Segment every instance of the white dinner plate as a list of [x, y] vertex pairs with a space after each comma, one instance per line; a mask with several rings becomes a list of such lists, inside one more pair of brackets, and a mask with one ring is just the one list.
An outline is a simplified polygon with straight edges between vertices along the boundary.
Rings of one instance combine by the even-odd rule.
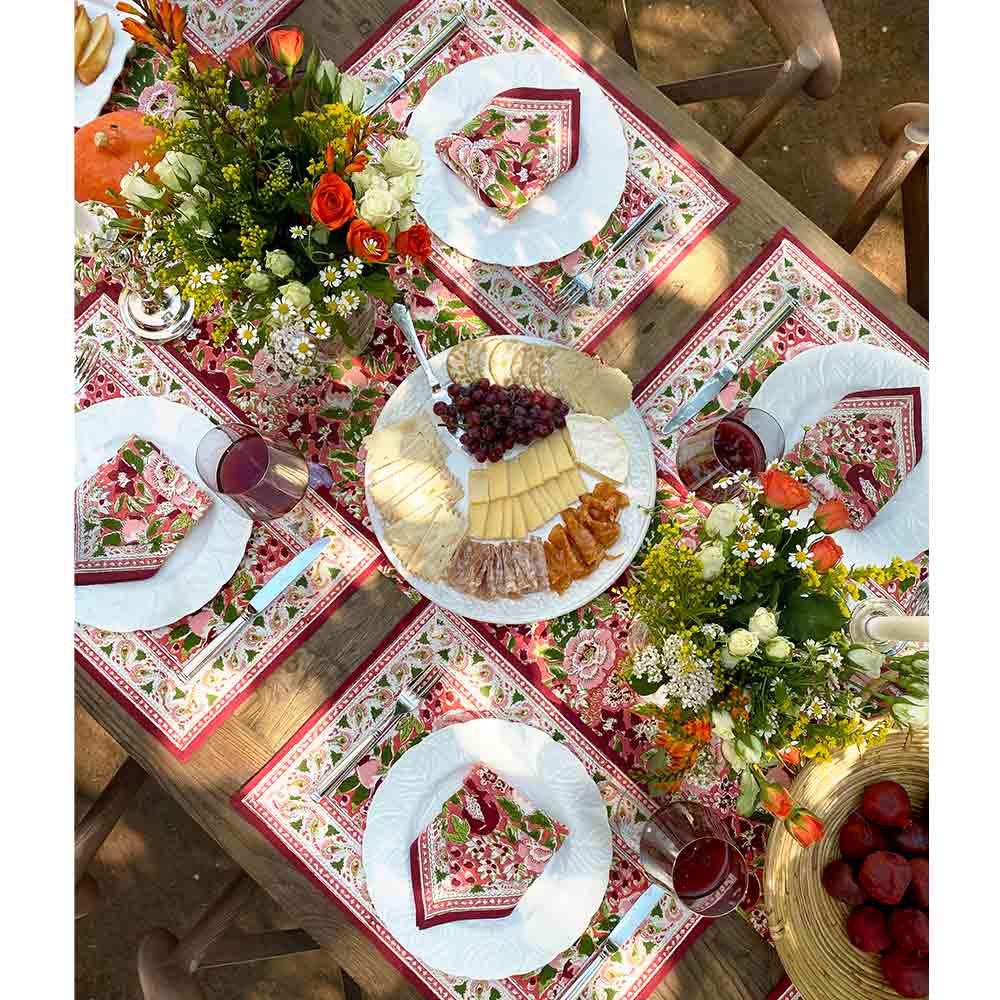
[[243, 558], [252, 527], [251, 520], [228, 506], [203, 483], [195, 468], [196, 444], [213, 425], [208, 417], [187, 406], [152, 396], [107, 400], [79, 412], [76, 417], [76, 445], [75, 484], [83, 483], [134, 433], [154, 443], [192, 479], [213, 497], [213, 505], [178, 545], [155, 575], [144, 580], [75, 586], [75, 620], [79, 623], [118, 632], [151, 629], [168, 625], [206, 605], [230, 579]]
[[74, 75], [74, 125], [79, 128], [96, 118], [110, 97], [114, 83], [123, 70], [126, 59], [134, 44], [132, 37], [122, 28], [122, 21], [127, 15], [116, 10], [114, 2], [99, 2], [95, 0], [83, 0], [82, 4], [92, 22], [99, 15], [108, 14], [110, 25], [114, 33], [114, 42], [106, 65], [98, 77], [89, 85], [84, 84]]
[[898, 353], [862, 343], [849, 343], [810, 348], [780, 366], [766, 379], [751, 404], [772, 414], [784, 428], [786, 454], [801, 441], [804, 427], [827, 415], [844, 396], [863, 390], [919, 387], [921, 398], [922, 457], [891, 498], [861, 532], [848, 528], [837, 532], [835, 538], [844, 551], [844, 562], [849, 565], [886, 564], [895, 556], [911, 559], [929, 546], [929, 370]]
[[[499, 979], [536, 970], [577, 940], [600, 905], [605, 892], [612, 855], [611, 835], [605, 805], [596, 785], [574, 753], [542, 731], [524, 724], [495, 719], [481, 719], [446, 727], [428, 736], [399, 759], [376, 791], [368, 812], [362, 849], [367, 888], [376, 912], [394, 938], [419, 960], [448, 975], [480, 980]], [[470, 767], [481, 760], [569, 829], [569, 836], [508, 918], [460, 920], [421, 930], [417, 928], [410, 873], [409, 846], [461, 783]]]
[[[412, 114], [406, 132], [420, 142], [424, 168], [413, 200], [425, 222], [437, 237], [474, 260], [513, 266], [526, 266], [561, 258], [598, 233], [615, 209], [624, 191], [628, 152], [619, 117], [598, 84], [584, 73], [543, 53], [519, 53], [483, 57], [462, 64], [434, 84]], [[434, 149], [435, 141], [462, 127], [499, 92], [515, 87], [578, 88], [580, 92], [580, 142], [578, 163], [508, 221], [484, 203], [440, 159]]]
[[[432, 582], [413, 574], [403, 565], [390, 545], [384, 541], [384, 519], [370, 496], [366, 466], [366, 504], [379, 544], [394, 567], [412, 586], [434, 603], [470, 619], [501, 624], [520, 624], [555, 618], [589, 603], [612, 585], [630, 563], [641, 544], [649, 524], [656, 491], [655, 465], [649, 431], [633, 403], [626, 410], [610, 421], [624, 438], [629, 451], [629, 473], [625, 483], [616, 487], [629, 498], [630, 504], [620, 514], [621, 535], [612, 550], [619, 557], [605, 560], [589, 576], [574, 582], [561, 594], [548, 590], [512, 598], [481, 599], [462, 592], [441, 581]], [[426, 377], [418, 366], [399, 386], [383, 407], [374, 428], [378, 430], [423, 411], [430, 412], [432, 401]], [[449, 450], [448, 467], [461, 485], [465, 495], [456, 505], [456, 510], [465, 517], [468, 509], [468, 481], [470, 469], [484, 467], [448, 436], [442, 433], [442, 441]], [[444, 386], [450, 382], [447, 371], [448, 348], [429, 360]], [[555, 524], [562, 522], [558, 514], [529, 535], [544, 539]], [[541, 338], [525, 337], [502, 337], [567, 350]], [[581, 468], [579, 472], [590, 490], [599, 480]], [[518, 446], [505, 457], [516, 457], [525, 446]]]

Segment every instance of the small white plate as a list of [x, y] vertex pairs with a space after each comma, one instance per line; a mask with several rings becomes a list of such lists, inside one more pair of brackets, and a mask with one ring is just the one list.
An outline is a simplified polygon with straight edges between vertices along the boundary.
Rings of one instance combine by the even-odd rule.
[[[448, 975], [485, 980], [527, 973], [542, 966], [578, 939], [603, 901], [613, 852], [606, 808], [597, 787], [583, 765], [569, 749], [534, 727], [496, 719], [481, 719], [449, 726], [428, 736], [399, 759], [375, 793], [369, 809], [362, 849], [367, 888], [377, 915], [400, 944], [422, 962]], [[409, 847], [447, 798], [457, 790], [470, 767], [481, 760], [569, 829], [569, 836], [510, 916], [500, 919], [462, 920], [424, 929], [417, 929], [409, 860]]]
[[[461, 65], [435, 83], [414, 111], [406, 131], [420, 142], [424, 168], [414, 200], [423, 219], [437, 237], [474, 260], [513, 266], [526, 266], [561, 258], [598, 233], [615, 209], [624, 191], [628, 152], [619, 117], [598, 84], [584, 73], [543, 53], [520, 53], [482, 57]], [[580, 90], [580, 144], [577, 164], [520, 211], [511, 221], [484, 204], [441, 160], [434, 149], [435, 141], [467, 124], [497, 93], [515, 87], [576, 88]]]
[[843, 529], [834, 536], [843, 550], [846, 565], [887, 564], [895, 555], [911, 559], [929, 546], [929, 370], [898, 353], [858, 342], [811, 348], [778, 367], [764, 382], [751, 404], [772, 414], [784, 428], [786, 454], [800, 442], [804, 427], [827, 415], [844, 396], [863, 390], [918, 387], [921, 395], [922, 457], [895, 493], [863, 530]]
[[105, 13], [109, 15], [109, 22], [114, 34], [114, 42], [106, 65], [98, 77], [89, 85], [84, 84], [74, 75], [74, 125], [80, 127], [97, 117], [110, 97], [114, 83], [123, 70], [126, 59], [134, 44], [132, 37], [122, 28], [122, 22], [126, 15], [116, 10], [114, 2], [106, 3], [85, 0], [82, 4], [91, 20]]
[[75, 480], [77, 486], [89, 477], [133, 434], [138, 434], [156, 445], [214, 498], [211, 509], [194, 526], [154, 576], [144, 580], [74, 587], [76, 622], [116, 632], [158, 628], [174, 622], [207, 604], [231, 578], [245, 553], [252, 526], [251, 520], [228, 506], [202, 482], [196, 471], [195, 454], [199, 440], [213, 425], [208, 417], [187, 406], [150, 396], [108, 400], [77, 413]]

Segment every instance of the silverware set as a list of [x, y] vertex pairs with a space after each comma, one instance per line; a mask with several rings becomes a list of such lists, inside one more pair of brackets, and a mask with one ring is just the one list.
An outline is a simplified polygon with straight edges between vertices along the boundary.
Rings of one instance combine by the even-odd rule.
[[100, 350], [97, 342], [83, 341], [74, 360], [74, 394], [78, 394], [85, 387], [98, 363]]

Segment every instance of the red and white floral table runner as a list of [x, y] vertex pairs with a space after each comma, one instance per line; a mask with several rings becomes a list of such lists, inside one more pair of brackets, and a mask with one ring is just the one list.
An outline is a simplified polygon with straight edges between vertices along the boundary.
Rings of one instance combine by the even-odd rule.
[[263, 29], [281, 21], [299, 6], [302, 0], [189, 0], [186, 4], [187, 23], [185, 37], [196, 50], [207, 52], [220, 59], [224, 59], [231, 50], [247, 42], [254, 40]]
[[[291, 514], [267, 525], [255, 525], [243, 560], [233, 577], [209, 605], [164, 628], [119, 634], [76, 624], [75, 647], [78, 662], [151, 732], [184, 760], [271, 669], [305, 640], [360, 583], [383, 557], [370, 534], [337, 510], [328, 496], [310, 490], [303, 502]], [[246, 419], [202, 383], [171, 347], [138, 343], [120, 323], [116, 299], [101, 292], [81, 305], [75, 324], [76, 349], [88, 341], [97, 345], [99, 360], [75, 402], [79, 409], [114, 398], [152, 395], [188, 405], [216, 420]], [[218, 666], [212, 666], [186, 682], [179, 673], [185, 662], [204, 645], [209, 636], [244, 610], [256, 589], [301, 550], [326, 533], [336, 538], [308, 572], [306, 586], [295, 584], [242, 634]]]

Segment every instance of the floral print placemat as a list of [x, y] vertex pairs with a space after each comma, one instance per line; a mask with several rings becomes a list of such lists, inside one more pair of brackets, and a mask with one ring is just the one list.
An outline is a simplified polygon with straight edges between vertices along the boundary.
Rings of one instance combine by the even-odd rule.
[[[535, 50], [578, 68], [599, 82], [620, 118], [630, 154], [624, 194], [610, 221], [591, 241], [559, 260], [521, 269], [477, 262], [435, 239], [431, 265], [436, 278], [400, 269], [393, 279], [405, 289], [416, 327], [430, 336], [445, 326], [464, 337], [490, 332], [539, 336], [591, 350], [614, 329], [739, 201], [657, 124], [613, 88], [593, 67], [579, 60], [549, 29], [513, 0], [415, 0], [407, 4], [344, 63], [344, 68], [364, 79], [370, 90], [376, 90], [447, 21], [463, 10], [468, 24], [428, 62], [387, 107], [394, 118], [403, 124], [432, 84], [462, 63], [484, 56]], [[623, 252], [601, 264], [590, 299], [561, 310], [554, 299], [569, 283], [573, 273], [602, 259], [612, 241], [658, 197], [664, 205]]]
[[[328, 496], [310, 490], [301, 505], [278, 521], [254, 526], [243, 562], [211, 603], [173, 624], [151, 631], [116, 633], [77, 624], [74, 632], [77, 661], [115, 697], [121, 705], [179, 757], [185, 760], [269, 671], [306, 639], [382, 560], [381, 552], [369, 534], [338, 511]], [[75, 402], [78, 410], [117, 397], [153, 395], [190, 406], [216, 420], [235, 419], [232, 409], [197, 379], [170, 346], [146, 345], [135, 340], [120, 323], [115, 297], [99, 292], [80, 307], [75, 326], [75, 346], [96, 343], [99, 359]], [[185, 662], [205, 644], [211, 634], [239, 615], [262, 584], [295, 555], [324, 534], [335, 539], [305, 575], [248, 628], [217, 663], [187, 682], [178, 674]]]
[[[523, 1000], [560, 997], [587, 956], [648, 885], [637, 857], [639, 830], [655, 803], [614, 760], [565, 717], [504, 650], [496, 646], [472, 623], [424, 601], [415, 608], [386, 641], [302, 727], [257, 776], [234, 796], [234, 806], [371, 936], [390, 962], [411, 978], [426, 996], [449, 1000]], [[498, 981], [467, 981], [437, 973], [400, 946], [374, 913], [365, 886], [361, 849], [368, 804], [382, 777], [399, 757], [431, 730], [477, 717], [498, 717], [539, 727], [575, 752], [601, 791], [613, 834], [613, 857], [607, 894], [587, 930], [574, 945], [531, 974]], [[668, 896], [633, 938], [605, 962], [592, 989], [603, 1000], [643, 1000], [706, 924]], [[330, 766], [342, 757], [397, 700], [401, 688], [433, 665], [443, 674], [415, 715], [402, 715], [379, 745], [326, 797], [315, 803], [309, 793]]]
[[769, 996], [766, 1000], [803, 1000], [802, 996], [786, 976], [782, 981]]

